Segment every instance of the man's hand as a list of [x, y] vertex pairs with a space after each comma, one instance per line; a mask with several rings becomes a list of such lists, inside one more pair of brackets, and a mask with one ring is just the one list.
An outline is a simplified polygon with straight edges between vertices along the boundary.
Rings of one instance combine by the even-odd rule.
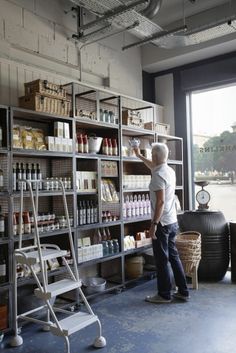
[[156, 234], [155, 236], [156, 229], [156, 225], [152, 223], [150, 229], [149, 230], [149, 234], [152, 239], [156, 239]]

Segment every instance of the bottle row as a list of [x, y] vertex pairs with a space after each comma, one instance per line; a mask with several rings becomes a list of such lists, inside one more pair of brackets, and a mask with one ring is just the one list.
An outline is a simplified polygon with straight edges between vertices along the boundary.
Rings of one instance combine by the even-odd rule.
[[124, 200], [123, 198], [123, 217], [124, 219], [134, 217], [140, 217], [147, 216], [151, 214], [151, 205], [150, 201], [149, 196], [148, 194], [144, 195], [145, 194], [134, 194], [134, 196], [132, 195], [128, 196], [128, 194]]
[[78, 215], [78, 225], [84, 225], [96, 223], [98, 222], [98, 206], [94, 201], [88, 200], [80, 200], [78, 204], [78, 211], [77, 209]]
[[84, 134], [77, 132], [77, 143], [76, 150], [80, 153], [98, 153], [101, 148], [101, 153], [105, 155], [117, 156], [118, 154], [118, 148], [117, 139], [115, 138], [102, 137], [92, 136], [94, 135], [89, 136], [86, 134]]
[[[20, 191], [21, 184], [18, 180], [22, 179], [31, 181], [35, 181], [32, 184], [32, 189], [34, 190], [36, 189], [36, 181], [40, 180], [42, 180], [42, 175], [40, 165], [39, 163], [17, 163], [13, 165], [13, 169], [12, 173], [13, 177], [13, 191]], [[38, 183], [38, 189], [41, 190], [53, 191], [60, 190], [60, 186], [59, 179], [63, 183], [65, 190], [71, 190], [72, 184], [71, 177], [57, 178], [47, 178], [42, 182]], [[23, 182], [22, 185], [23, 190], [28, 190], [27, 184]]]

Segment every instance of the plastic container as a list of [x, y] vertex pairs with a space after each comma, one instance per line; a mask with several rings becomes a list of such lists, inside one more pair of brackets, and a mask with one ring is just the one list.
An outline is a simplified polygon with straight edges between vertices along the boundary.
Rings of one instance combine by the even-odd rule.
[[101, 147], [102, 142], [103, 138], [102, 137], [90, 136], [88, 138], [88, 145], [89, 153], [98, 153]]

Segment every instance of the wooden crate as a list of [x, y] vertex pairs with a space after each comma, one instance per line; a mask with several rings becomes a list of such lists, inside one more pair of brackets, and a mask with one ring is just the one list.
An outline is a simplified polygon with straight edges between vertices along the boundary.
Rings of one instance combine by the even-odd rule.
[[38, 79], [24, 84], [25, 88], [25, 95], [27, 96], [32, 94], [39, 93], [49, 97], [52, 97], [65, 100], [66, 98], [66, 91], [63, 87], [63, 86], [48, 82], [49, 81], [45, 80]]
[[0, 330], [3, 330], [7, 328], [8, 324], [8, 320], [7, 316], [8, 314], [7, 305], [0, 304]]
[[38, 112], [43, 112], [57, 115], [66, 116], [70, 116], [71, 106], [71, 102], [67, 100], [58, 99], [42, 95], [40, 93], [36, 93], [28, 96], [25, 96], [19, 97], [19, 106], [23, 108], [34, 110]]

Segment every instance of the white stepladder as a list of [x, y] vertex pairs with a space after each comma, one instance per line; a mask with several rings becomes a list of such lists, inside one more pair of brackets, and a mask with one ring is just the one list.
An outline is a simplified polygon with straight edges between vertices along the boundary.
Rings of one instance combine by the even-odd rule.
[[[87, 300], [82, 291], [75, 254], [71, 229], [65, 190], [62, 181], [59, 181], [63, 200], [65, 214], [67, 222], [70, 248], [73, 261], [72, 269], [66, 261], [67, 250], [61, 250], [56, 244], [41, 244], [38, 229], [38, 214], [39, 184], [44, 180], [20, 180], [21, 189], [20, 200], [20, 221], [19, 248], [15, 250], [13, 257], [14, 300], [13, 304], [14, 318], [14, 336], [10, 342], [11, 346], [15, 347], [23, 344], [23, 340], [19, 333], [18, 320], [24, 320], [42, 324], [45, 331], [51, 331], [54, 335], [64, 337], [66, 345], [66, 352], [70, 353], [70, 347], [69, 336], [74, 333], [94, 323], [98, 323], [98, 329], [99, 333], [93, 344], [97, 348], [101, 348], [106, 345], [106, 341], [102, 334], [101, 324], [98, 318], [93, 312]], [[17, 273], [16, 269], [17, 263], [26, 266], [30, 269], [38, 287], [34, 291], [35, 296], [44, 301], [44, 305], [18, 315], [17, 304]], [[27, 184], [30, 195], [34, 220], [34, 245], [26, 247], [22, 247], [22, 225], [23, 203], [23, 189], [22, 182]], [[87, 312], [81, 311], [76, 313], [60, 308], [54, 307], [52, 303], [57, 295], [65, 293], [74, 289], [78, 290]], [[47, 261], [56, 258], [61, 258], [66, 268], [67, 274], [64, 279], [48, 284]], [[47, 317], [45, 321], [31, 316], [30, 315], [40, 310], [47, 309]], [[61, 320], [56, 317], [56, 312], [69, 315]], [[40, 272], [36, 273], [34, 266], [40, 265]], [[35, 199], [33, 193], [32, 186], [33, 182], [35, 187]]]

